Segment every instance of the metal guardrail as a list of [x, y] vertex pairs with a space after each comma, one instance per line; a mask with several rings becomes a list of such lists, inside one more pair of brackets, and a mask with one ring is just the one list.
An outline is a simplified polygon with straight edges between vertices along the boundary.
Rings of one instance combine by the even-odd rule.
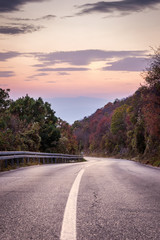
[[71, 155], [67, 154], [51, 153], [34, 152], [20, 151], [0, 151], [0, 172], [3, 168], [7, 168], [8, 166], [12, 166], [16, 165], [19, 166], [25, 164], [30, 164], [31, 161], [39, 164], [43, 164], [48, 163], [46, 164], [53, 163], [64, 163], [76, 161], [80, 161], [84, 158], [83, 157], [82, 155]]

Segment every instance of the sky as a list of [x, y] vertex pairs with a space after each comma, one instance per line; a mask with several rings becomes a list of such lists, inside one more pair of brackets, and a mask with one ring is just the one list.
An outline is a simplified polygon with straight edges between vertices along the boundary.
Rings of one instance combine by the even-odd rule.
[[11, 98], [16, 99], [27, 94], [32, 97], [36, 98], [41, 97], [51, 103], [52, 107], [56, 112], [57, 116], [71, 123], [93, 113], [98, 108], [102, 107], [110, 101], [114, 101], [117, 98], [121, 99], [131, 95], [144, 83], [141, 73], [145, 70], [149, 63], [149, 56], [153, 53], [152, 48], [159, 48], [160, 32], [160, 0], [110, 0], [106, 1], [86, 0], [8, 0], [0, 0], [0, 88], [11, 90], [10, 94]]

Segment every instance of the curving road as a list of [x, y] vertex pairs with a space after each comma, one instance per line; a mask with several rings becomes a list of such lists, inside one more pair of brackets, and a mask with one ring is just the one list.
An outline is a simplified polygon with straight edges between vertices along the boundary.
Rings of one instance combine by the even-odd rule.
[[101, 158], [91, 158], [87, 157], [87, 162], [82, 163], [47, 165], [36, 166], [18, 169], [7, 172], [0, 173], [0, 240], [58, 240], [141, 240], [160, 240], [160, 169], [145, 166], [135, 162], [124, 160]]

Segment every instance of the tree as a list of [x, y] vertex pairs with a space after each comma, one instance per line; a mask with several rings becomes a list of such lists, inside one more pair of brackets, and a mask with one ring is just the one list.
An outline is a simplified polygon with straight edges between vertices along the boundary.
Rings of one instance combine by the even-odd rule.
[[160, 47], [156, 50], [154, 50], [154, 54], [152, 58], [151, 57], [151, 62], [150, 66], [146, 69], [146, 71], [144, 75], [144, 78], [146, 82], [149, 87], [152, 87], [157, 84], [160, 84]]
[[[36, 149], [33, 138], [37, 138], [37, 146], [39, 146], [39, 150], [42, 151], [46, 151], [50, 152], [55, 150], [57, 144], [60, 137], [60, 132], [56, 125], [57, 119], [55, 115], [55, 112], [51, 109], [51, 105], [47, 102], [43, 102], [42, 98], [39, 98], [36, 100], [27, 95], [24, 97], [20, 98], [17, 100], [11, 103], [10, 107], [10, 111], [12, 115], [14, 115], [18, 116], [21, 121], [25, 124], [28, 131], [23, 134], [23, 138], [26, 137], [25, 146], [27, 145], [29, 149]], [[30, 126], [30, 130], [29, 130], [28, 126]], [[39, 139], [40, 141], [40, 146], [39, 143]], [[41, 126], [39, 127], [36, 126]], [[29, 140], [30, 137], [30, 142]]]
[[148, 133], [153, 136], [156, 136], [160, 138], [160, 48], [158, 48], [158, 49], [154, 51], [154, 55], [151, 60], [152, 61], [150, 66], [151, 67], [147, 68], [146, 74], [144, 76], [145, 80], [147, 84], [147, 88], [143, 97], [144, 99], [143, 113], [144, 113], [146, 124]]
[[0, 113], [4, 112], [9, 106], [11, 102], [9, 95], [10, 89], [6, 89], [6, 90], [0, 88]]
[[143, 154], [145, 150], [146, 146], [145, 135], [145, 128], [144, 123], [142, 119], [140, 119], [137, 123], [135, 127], [134, 134], [132, 141], [132, 145], [135, 150], [135, 152], [139, 154]]
[[111, 130], [112, 134], [116, 134], [115, 135], [119, 133], [120, 131], [124, 133], [126, 130], [125, 120], [126, 116], [126, 111], [128, 106], [126, 104], [124, 105], [123, 105], [117, 108], [114, 112], [113, 117], [112, 115], [111, 126]]
[[36, 100], [32, 98], [27, 95], [24, 97], [20, 98], [15, 101], [11, 103], [10, 110], [11, 113], [19, 116], [20, 120], [24, 121], [28, 124], [32, 122], [40, 122], [44, 121], [44, 117], [46, 117], [47, 111], [44, 103], [42, 99], [40, 98], [37, 99], [39, 100]]
[[59, 140], [57, 148], [58, 152], [62, 152], [68, 154], [77, 154], [78, 152], [78, 143], [76, 138], [74, 134], [73, 135], [73, 130], [69, 124], [65, 121], [61, 120], [63, 119], [58, 118], [58, 127], [60, 131], [61, 135], [61, 136]]
[[154, 55], [151, 59], [151, 63], [149, 68], [146, 69], [146, 74], [145, 72], [144, 77], [146, 84], [146, 88], [143, 95], [143, 106], [142, 110], [144, 117], [145, 128], [146, 136], [146, 148], [144, 154], [145, 155], [154, 156], [154, 158], [157, 154], [157, 158], [159, 156], [160, 152], [160, 48], [156, 49], [158, 50], [154, 50]]
[[21, 133], [21, 139], [23, 139], [23, 147], [24, 149], [22, 150], [31, 151], [39, 151], [41, 141], [41, 137], [39, 136], [39, 132], [40, 126], [38, 122], [28, 125], [28, 127], [25, 131]]

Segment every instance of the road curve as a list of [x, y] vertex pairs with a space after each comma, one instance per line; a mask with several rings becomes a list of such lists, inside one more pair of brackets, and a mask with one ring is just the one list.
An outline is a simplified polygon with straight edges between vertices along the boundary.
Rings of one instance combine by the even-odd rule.
[[70, 240], [145, 240], [149, 239], [160, 240], [160, 169], [146, 166], [131, 161], [105, 158], [85, 158], [89, 161], [82, 163], [47, 165], [43, 165], [17, 169], [7, 172], [0, 173], [0, 240], [6, 240]]

